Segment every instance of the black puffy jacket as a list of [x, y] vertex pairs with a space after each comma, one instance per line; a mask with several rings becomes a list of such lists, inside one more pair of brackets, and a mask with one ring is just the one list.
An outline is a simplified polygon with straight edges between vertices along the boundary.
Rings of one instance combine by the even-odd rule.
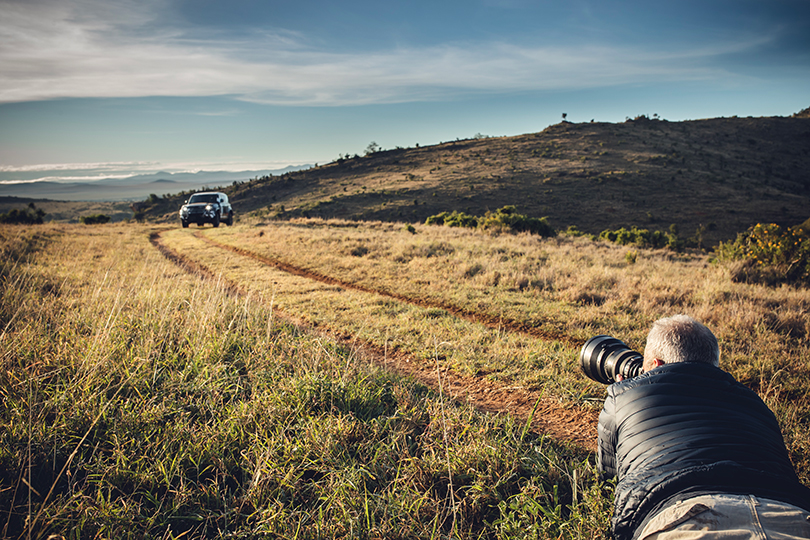
[[619, 540], [630, 539], [647, 517], [676, 497], [713, 493], [750, 494], [789, 503], [810, 511], [810, 490], [799, 482], [786, 451], [779, 426], [773, 414], [758, 396], [721, 369], [703, 363], [677, 363], [661, 366], [634, 378], [610, 385], [604, 407], [599, 417], [598, 432], [599, 437], [598, 466], [604, 477], [618, 477], [613, 520], [614, 537]]

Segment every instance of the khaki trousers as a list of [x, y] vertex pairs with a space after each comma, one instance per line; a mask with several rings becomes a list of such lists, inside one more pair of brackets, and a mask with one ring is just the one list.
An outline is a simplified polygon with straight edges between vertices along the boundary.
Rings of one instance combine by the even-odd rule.
[[690, 540], [694, 539], [741, 540], [810, 540], [810, 512], [786, 503], [747, 495], [714, 494], [695, 497], [676, 502], [655, 514], [648, 522], [638, 537], [638, 540]]

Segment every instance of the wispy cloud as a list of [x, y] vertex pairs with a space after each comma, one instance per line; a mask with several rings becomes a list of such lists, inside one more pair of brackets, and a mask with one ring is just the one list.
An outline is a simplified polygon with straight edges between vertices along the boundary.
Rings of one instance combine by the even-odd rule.
[[115, 170], [119, 170], [123, 168], [136, 169], [153, 168], [159, 164], [155, 162], [105, 162], [101, 163], [73, 163], [51, 164], [38, 164], [18, 166], [14, 166], [0, 165], [0, 172], [10, 173], [19, 172], [30, 172], [67, 170], [71, 171], [80, 170], [108, 171]]
[[611, 46], [530, 47], [501, 42], [456, 44], [406, 48], [366, 54], [325, 52], [308, 48], [300, 36], [281, 33], [235, 38], [217, 37], [200, 40], [162, 20], [160, 2], [133, 2], [128, 0], [4, 1], [0, 5], [4, 13], [0, 25], [0, 40], [5, 44], [0, 50], [0, 102], [18, 102], [75, 97], [198, 96], [229, 95], [242, 100], [273, 104], [308, 105], [335, 105], [402, 102], [445, 98], [462, 93], [479, 93], [571, 89], [630, 83], [729, 77], [711, 66], [709, 60], [723, 54], [743, 51], [761, 43], [761, 39], [722, 44], [716, 47], [669, 52], [643, 51]]

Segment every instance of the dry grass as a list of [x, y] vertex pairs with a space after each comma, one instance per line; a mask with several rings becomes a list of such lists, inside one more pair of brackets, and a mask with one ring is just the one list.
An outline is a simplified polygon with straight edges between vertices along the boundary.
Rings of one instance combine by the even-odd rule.
[[[651, 320], [682, 311], [705, 321], [721, 339], [723, 367], [757, 391], [776, 413], [802, 481], [810, 480], [808, 291], [786, 287], [775, 289], [732, 282], [724, 268], [709, 264], [705, 257], [639, 250], [628, 259], [626, 248], [569, 237], [494, 236], [466, 230], [416, 226], [414, 235], [398, 224], [301, 221], [214, 229], [162, 231], [161, 241], [207, 268], [214, 278], [201, 279], [165, 259], [148, 240], [155, 228], [134, 225], [1, 227], [2, 268], [0, 414], [0, 525], [4, 535], [164, 538], [311, 534], [315, 537], [591, 538], [605, 536], [612, 495], [594, 480], [592, 456], [533, 435], [511, 417], [484, 415], [367, 364], [354, 350], [288, 325], [278, 317], [279, 309], [312, 325], [426, 359], [440, 370], [474, 373], [514, 385], [536, 388], [569, 403], [598, 408], [604, 388], [585, 379], [575, 366], [579, 345], [595, 333], [611, 333], [639, 349]], [[276, 269], [256, 259], [226, 250], [205, 239], [235, 246], [359, 286], [324, 283]], [[491, 326], [452, 314], [455, 308], [496, 322]]]
[[511, 538], [519, 532], [534, 531], [539, 538], [605, 537], [611, 494], [594, 481], [592, 460], [585, 454], [530, 434], [510, 417], [484, 415], [371, 366], [354, 352], [329, 339], [302, 332], [274, 316], [272, 286], [264, 299], [258, 290], [234, 296], [223, 283], [190, 275], [161, 256], [148, 241], [149, 227], [111, 225], [99, 227], [0, 228], [6, 260], [2, 267], [0, 414], [0, 527], [3, 537], [213, 538], [270, 536], [293, 537]]
[[[809, 478], [810, 393], [810, 292], [787, 286], [775, 288], [731, 282], [726, 268], [710, 264], [706, 256], [636, 249], [635, 263], [628, 262], [627, 248], [563, 235], [550, 240], [526, 235], [488, 235], [475, 231], [418, 225], [413, 235], [398, 224], [305, 220], [204, 231], [206, 237], [370, 289], [479, 313], [496, 320], [512, 321], [559, 338], [550, 340], [514, 332], [503, 332], [443, 314], [442, 310], [415, 307], [392, 299], [376, 299], [361, 309], [348, 305], [327, 308], [326, 295], [344, 298], [369, 298], [364, 294], [318, 284], [306, 298], [280, 282], [274, 294], [297, 316], [379, 342], [385, 341], [423, 355], [435, 338], [448, 343], [447, 362], [457, 369], [480, 373], [530, 387], [541, 388], [564, 399], [590, 400], [602, 391], [582, 380], [575, 366], [578, 346], [593, 334], [606, 333], [619, 337], [638, 350], [642, 349], [647, 330], [654, 319], [677, 313], [687, 313], [709, 324], [718, 337], [723, 353], [720, 365], [761, 394], [782, 421], [789, 448], [805, 481]], [[234, 274], [230, 268], [239, 257], [229, 253], [223, 267], [206, 253], [199, 259], [252, 288], [263, 280]], [[178, 230], [166, 236], [174, 242], [204, 243]], [[268, 271], [253, 260], [254, 272]], [[211, 247], [187, 247], [189, 253]]]

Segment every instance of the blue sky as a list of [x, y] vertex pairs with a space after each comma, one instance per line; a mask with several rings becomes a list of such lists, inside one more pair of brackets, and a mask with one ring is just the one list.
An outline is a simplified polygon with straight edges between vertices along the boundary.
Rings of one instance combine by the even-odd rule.
[[569, 121], [619, 121], [642, 113], [675, 120], [728, 116], [786, 116], [810, 106], [810, 1], [579, 1], [467, 0], [431, 1], [119, 0], [0, 0], [0, 172], [6, 181], [18, 173], [58, 177], [59, 170], [87, 170], [87, 176], [161, 170], [245, 170], [330, 161], [345, 153], [361, 153], [372, 140], [384, 148], [424, 145], [476, 135], [512, 135], [540, 131], [567, 113]]

